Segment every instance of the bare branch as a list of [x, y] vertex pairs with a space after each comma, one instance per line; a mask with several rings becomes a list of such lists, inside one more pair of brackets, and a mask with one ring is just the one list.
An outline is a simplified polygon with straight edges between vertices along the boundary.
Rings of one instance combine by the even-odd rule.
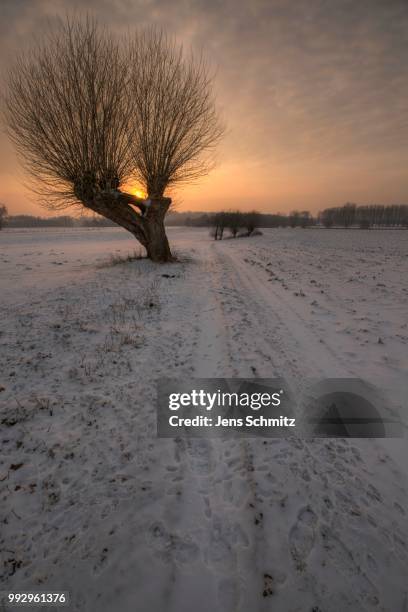
[[27, 54], [21, 55], [9, 72], [8, 87], [5, 98], [4, 111], [8, 133], [21, 156], [25, 167], [36, 182], [36, 191], [48, 199], [50, 208], [63, 208], [77, 201], [79, 185], [86, 183], [96, 191], [103, 189], [117, 189], [129, 177], [132, 167], [129, 126], [133, 111], [131, 102], [126, 94], [129, 68], [117, 45], [106, 31], [100, 29], [92, 19], [88, 18], [83, 21], [60, 21], [55, 32], [49, 32], [43, 41]]
[[223, 127], [218, 117], [211, 89], [212, 80], [208, 67], [202, 58], [184, 57], [182, 48], [178, 46], [160, 30], [148, 29], [137, 36], [130, 42], [129, 51], [132, 70], [130, 85], [135, 114], [134, 123], [135, 134], [133, 142], [134, 177], [146, 187], [149, 196], [160, 197], [169, 186], [194, 180], [207, 173], [213, 165], [212, 153], [223, 133]]

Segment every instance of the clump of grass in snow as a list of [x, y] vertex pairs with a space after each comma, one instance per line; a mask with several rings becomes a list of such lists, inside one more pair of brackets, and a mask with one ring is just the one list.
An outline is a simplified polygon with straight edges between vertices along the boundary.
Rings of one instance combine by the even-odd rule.
[[103, 268], [123, 264], [142, 259], [146, 259], [146, 255], [140, 250], [134, 250], [133, 252], [126, 255], [115, 254], [111, 254], [110, 258], [106, 261], [102, 263], [99, 267]]

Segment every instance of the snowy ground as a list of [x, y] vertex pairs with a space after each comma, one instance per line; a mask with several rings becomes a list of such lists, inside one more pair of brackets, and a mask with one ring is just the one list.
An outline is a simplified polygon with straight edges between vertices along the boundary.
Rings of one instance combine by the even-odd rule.
[[204, 230], [179, 229], [169, 231], [181, 263], [158, 267], [145, 260], [112, 265], [111, 255], [124, 255], [138, 248], [133, 239], [119, 229], [5, 231], [0, 233], [0, 435], [0, 589], [71, 591], [72, 611], [171, 612], [325, 612], [362, 611], [403, 612], [408, 611], [407, 566], [408, 560], [406, 440], [297, 440], [227, 439], [165, 440], [156, 438], [155, 385], [158, 376], [290, 377], [295, 385], [305, 376], [361, 376], [381, 386], [392, 405], [404, 411], [408, 362], [408, 231], [266, 230], [262, 237], [213, 243]]

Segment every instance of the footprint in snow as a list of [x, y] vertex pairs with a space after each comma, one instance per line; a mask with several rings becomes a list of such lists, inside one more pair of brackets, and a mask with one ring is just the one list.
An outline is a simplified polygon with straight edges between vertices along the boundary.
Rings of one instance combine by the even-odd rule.
[[316, 537], [315, 528], [317, 524], [317, 517], [313, 511], [308, 507], [304, 507], [299, 511], [297, 519], [295, 523], [292, 527], [289, 534], [289, 547], [292, 558], [295, 562], [296, 568], [300, 571], [304, 570], [306, 566], [306, 561], [315, 545]]
[[166, 561], [170, 559], [179, 564], [188, 564], [193, 562], [199, 557], [200, 551], [198, 546], [192, 538], [187, 534], [181, 535], [169, 532], [161, 522], [156, 522], [151, 525], [148, 531], [148, 538], [159, 557]]

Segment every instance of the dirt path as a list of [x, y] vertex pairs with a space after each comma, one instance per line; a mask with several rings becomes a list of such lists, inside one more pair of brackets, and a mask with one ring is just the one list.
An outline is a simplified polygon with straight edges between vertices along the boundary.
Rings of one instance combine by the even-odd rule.
[[[206, 439], [176, 442], [184, 466], [183, 501], [178, 530], [189, 526], [198, 550], [194, 573], [176, 566], [171, 610], [183, 611], [189, 608], [189, 597], [200, 574], [200, 588], [207, 594], [202, 609], [208, 609], [209, 600], [213, 609], [234, 612], [241, 610], [325, 610], [352, 609], [357, 611], [386, 610], [391, 599], [397, 608], [403, 605], [405, 593], [393, 591], [391, 585], [382, 593], [377, 587], [382, 562], [392, 566], [394, 574], [402, 580], [405, 517], [400, 513], [405, 493], [397, 483], [401, 475], [375, 442], [332, 440], [301, 441]], [[247, 376], [274, 376], [283, 372], [295, 382], [307, 375], [352, 376], [352, 369], [296, 310], [286, 296], [266, 282], [262, 272], [230, 251], [228, 244], [202, 244], [199, 254], [202, 281], [194, 294], [197, 337], [193, 354], [193, 374], [198, 377]], [[201, 602], [196, 602], [195, 608], [201, 611]], [[204, 517], [194, 529], [198, 517]]]

